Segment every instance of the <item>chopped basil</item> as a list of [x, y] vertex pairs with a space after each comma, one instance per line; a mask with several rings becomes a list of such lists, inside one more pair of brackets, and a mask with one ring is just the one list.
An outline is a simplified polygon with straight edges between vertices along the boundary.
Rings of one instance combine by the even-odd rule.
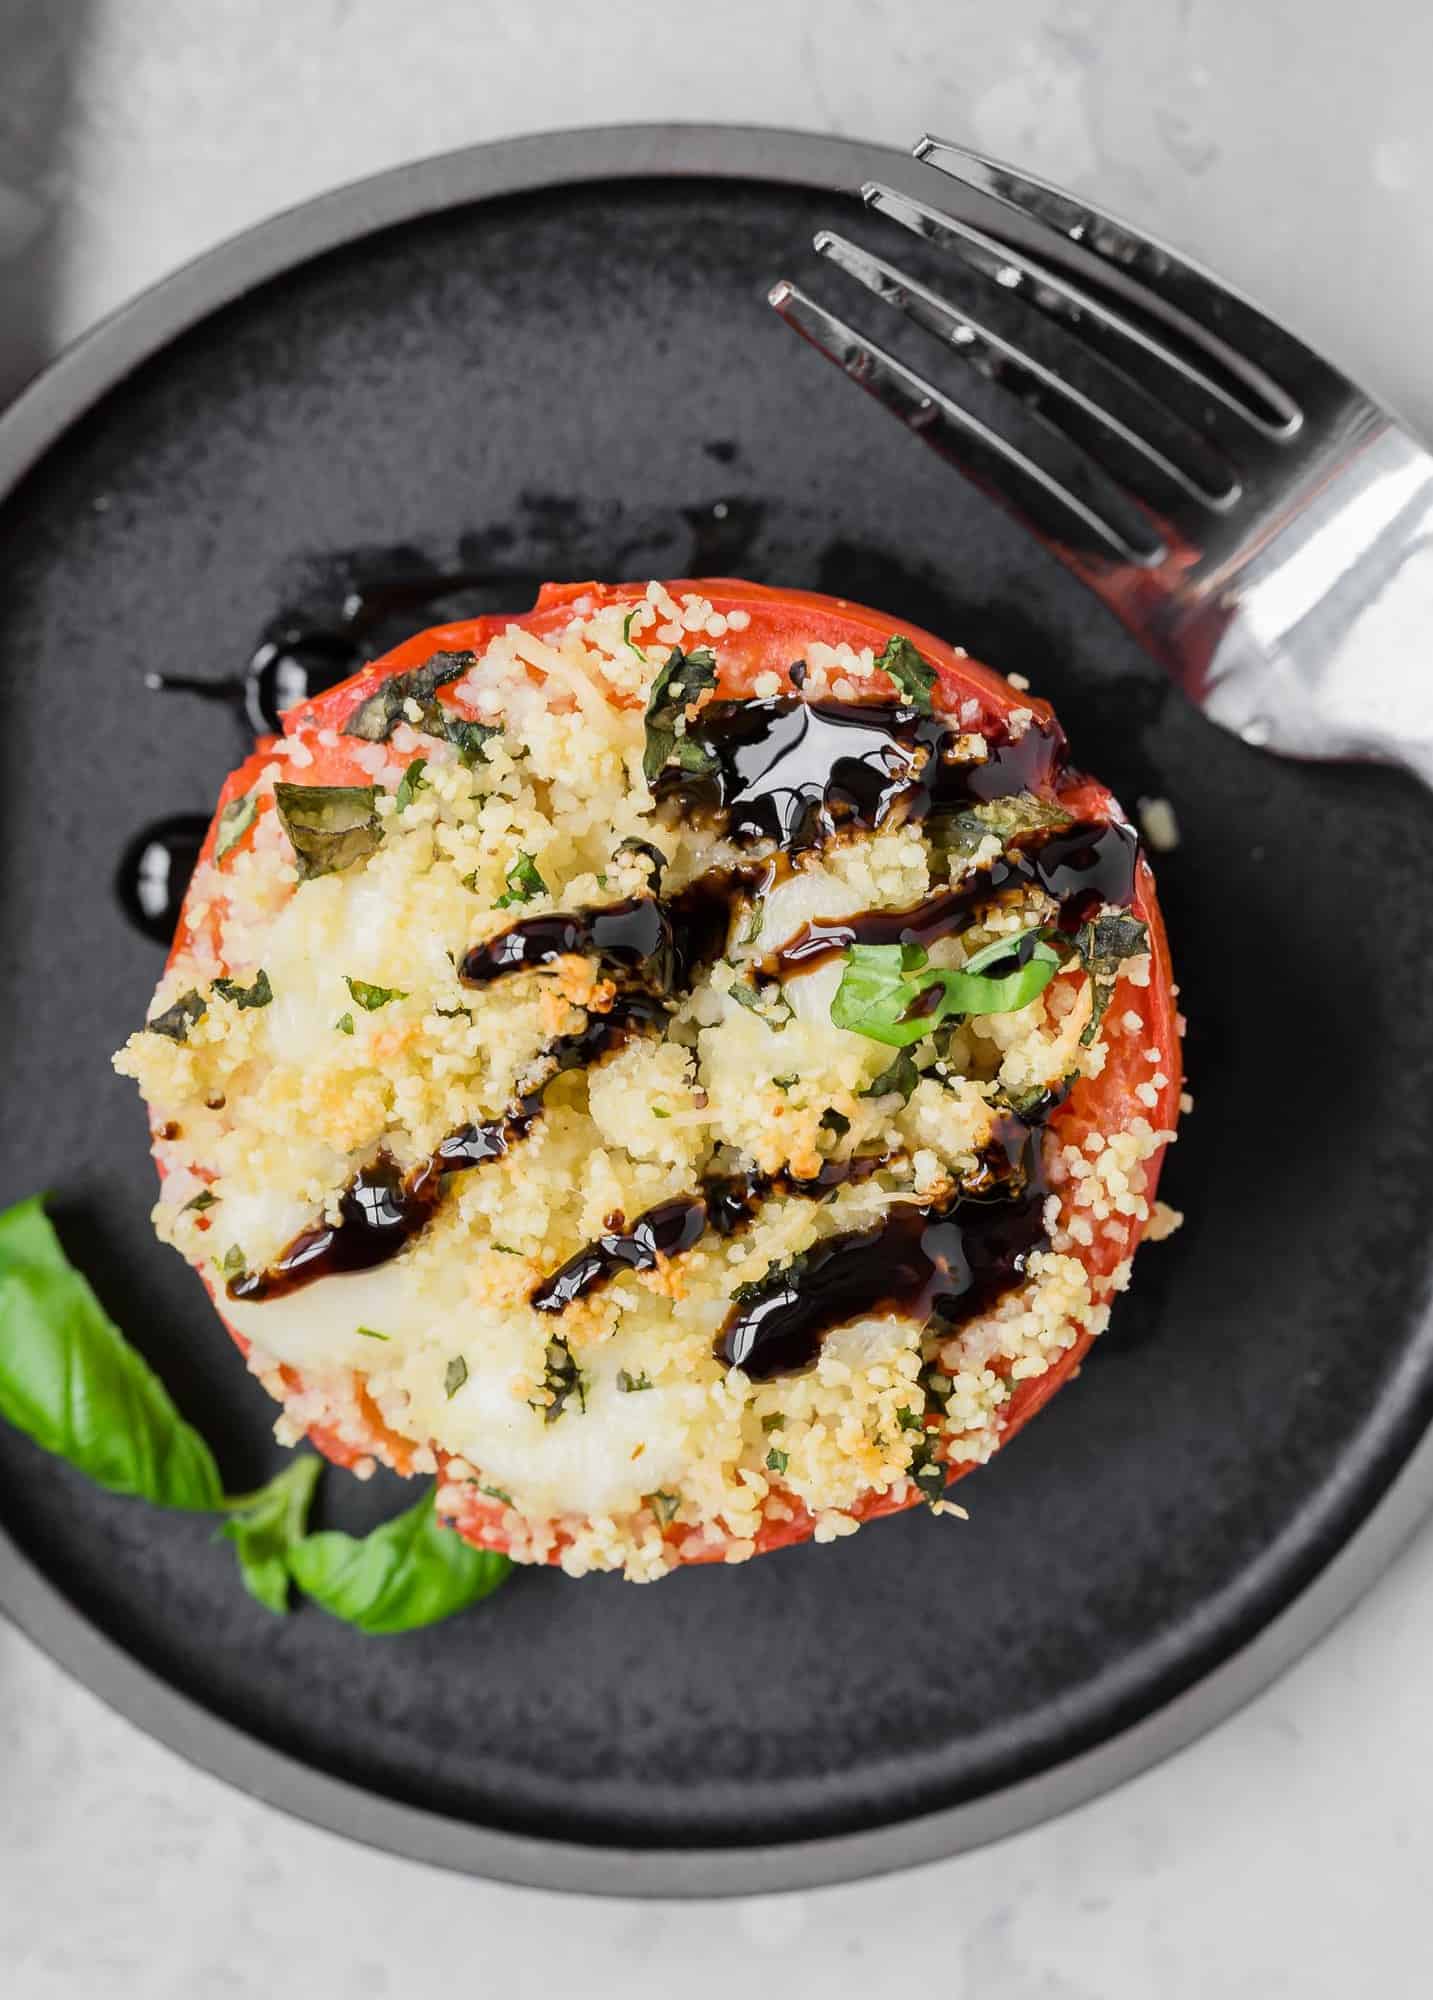
[[274, 788], [276, 811], [294, 848], [300, 882], [343, 871], [368, 857], [377, 849], [382, 837], [374, 786], [313, 786], [279, 783]]
[[477, 893], [477, 871], [475, 870], [461, 879], [461, 886], [473, 893]]
[[907, 1049], [901, 1048], [887, 1069], [880, 1073], [860, 1095], [867, 1098], [875, 1098], [898, 1093], [907, 1102], [920, 1081], [921, 1072]]
[[913, 1481], [927, 1505], [933, 1508], [941, 1501], [945, 1490], [947, 1466], [937, 1455], [937, 1432], [922, 1427], [922, 1435], [915, 1443], [906, 1476]]
[[920, 1412], [908, 1407], [902, 1407], [897, 1413], [897, 1419], [898, 1427], [903, 1430], [920, 1430], [924, 1428], [923, 1418]]
[[763, 1432], [769, 1433], [782, 1427], [785, 1421], [784, 1414], [779, 1412], [766, 1415], [761, 1420]]
[[665, 869], [668, 865], [668, 857], [655, 844], [635, 836], [628, 836], [619, 842], [613, 853], [614, 861], [626, 852], [646, 859], [649, 863], [649, 885], [654, 895], [659, 894]]
[[795, 1011], [785, 991], [779, 985], [760, 989], [751, 981], [736, 979], [729, 990], [731, 998], [744, 1008], [760, 1015], [771, 1027], [782, 1028], [795, 1017]]
[[789, 1090], [801, 1080], [798, 1073], [793, 1073], [786, 1075], [772, 1077], [773, 1085], [784, 1092]]
[[651, 1107], [651, 1113], [654, 1118], [664, 1121], [670, 1119], [671, 1114], [669, 1110], [654, 1103]]
[[524, 1254], [515, 1248], [502, 1243], [494, 1242], [490, 1247], [496, 1252], [507, 1255], [520, 1257]]
[[464, 1017], [471, 1021], [474, 1017], [471, 1009], [462, 1005], [449, 1008], [435, 1006], [433, 1011], [436, 1016], [449, 1019], [453, 1018]]
[[764, 921], [764, 905], [759, 901], [753, 901], [748, 916], [747, 922], [738, 941], [742, 945], [754, 944], [760, 937]]
[[356, 1333], [361, 1337], [386, 1343], [390, 1340], [390, 1336], [377, 1330], [364, 1326], [359, 1326]]
[[929, 714], [932, 706], [931, 695], [938, 679], [936, 671], [928, 664], [912, 642], [902, 635], [892, 635], [875, 661], [876, 667], [887, 673], [909, 706]]
[[427, 1626], [463, 1610], [492, 1593], [508, 1576], [511, 1566], [506, 1556], [473, 1547], [436, 1519], [434, 1486], [415, 1506], [359, 1539], [335, 1531], [306, 1536], [290, 1551], [289, 1570], [302, 1591], [325, 1610], [369, 1635], [395, 1634]]
[[405, 990], [391, 989], [345, 975], [345, 982], [354, 1001], [366, 1011], [375, 1011], [394, 1001], [409, 997]]
[[273, 993], [266, 971], [261, 968], [252, 984], [247, 988], [228, 978], [216, 978], [213, 983], [213, 991], [242, 1010], [267, 1007], [272, 1001]]
[[947, 815], [933, 815], [926, 824], [932, 843], [956, 859], [972, 856], [986, 837], [996, 834], [1003, 848], [1020, 835], [1069, 826], [1072, 818], [1063, 808], [1030, 792], [1022, 792], [984, 803]]
[[631, 639], [631, 628], [642, 606], [638, 606], [628, 613], [623, 621], [622, 632], [622, 642], [646, 665], [645, 655], [641, 648]]
[[202, 1213], [217, 1204], [219, 1198], [214, 1195], [210, 1189], [206, 1187], [184, 1205], [184, 1212]]
[[643, 1497], [661, 1526], [666, 1526], [672, 1522], [680, 1506], [680, 1496], [659, 1490]]
[[415, 669], [389, 677], [351, 713], [342, 733], [371, 742], [385, 742], [399, 723], [406, 719], [405, 706], [411, 699], [425, 712], [418, 726], [433, 734], [446, 734], [443, 707], [436, 700], [436, 689], [460, 677], [477, 664], [477, 655], [471, 651], [439, 652]]
[[337, 1031], [352, 1036], [355, 1031], [355, 1026], [353, 1014], [346, 1011], [335, 1024]]
[[226, 1277], [235, 1277], [242, 1274], [246, 1269], [246, 1259], [240, 1245], [234, 1244], [229, 1247], [220, 1263], [220, 1270]]
[[530, 1399], [530, 1406], [541, 1411], [546, 1423], [555, 1422], [563, 1413], [570, 1399], [575, 1396], [581, 1411], [586, 1412], [586, 1383], [565, 1339], [558, 1337], [547, 1342], [542, 1386], [543, 1394]]
[[222, 1488], [217, 1466], [202, 1438], [181, 1418], [164, 1387], [106, 1313], [82, 1274], [69, 1262], [38, 1197], [30, 1197], [0, 1215], [0, 1415], [46, 1451], [60, 1457], [108, 1491], [187, 1511], [209, 1511], [221, 1506]]
[[395, 801], [397, 811], [401, 813], [412, 804], [419, 790], [425, 788], [424, 772], [426, 768], [427, 758], [417, 757], [410, 761], [396, 790]]
[[191, 990], [177, 999], [173, 1004], [145, 1023], [146, 1030], [180, 1042], [187, 1041], [190, 1028], [207, 1012], [207, 1004], [199, 992]]
[[250, 828], [257, 816], [257, 799], [252, 792], [228, 803], [221, 811], [215, 849], [215, 860], [222, 860]]
[[228, 1516], [218, 1532], [234, 1546], [244, 1586], [261, 1605], [279, 1616], [288, 1611], [290, 1586], [289, 1555], [304, 1536], [323, 1460], [313, 1453], [304, 1453], [258, 1492], [223, 1502]]
[[851, 1130], [851, 1121], [833, 1107], [828, 1107], [822, 1114], [819, 1121], [819, 1128], [829, 1131], [838, 1138], [844, 1137]]
[[831, 1004], [832, 1024], [894, 1047], [908, 1047], [952, 1017], [1015, 1011], [1034, 1001], [1054, 977], [1062, 958], [1040, 927], [996, 941], [975, 954], [958, 972], [929, 968], [924, 947], [912, 944], [849, 947], [841, 982]]
[[529, 901], [536, 896], [548, 893], [547, 885], [537, 868], [533, 854], [521, 852], [505, 874], [506, 893], [496, 899], [496, 907], [502, 908]]
[[645, 743], [642, 772], [650, 785], [674, 758], [683, 769], [695, 774], [715, 768], [715, 756], [707, 747], [684, 733], [686, 709], [703, 693], [713, 690], [717, 682], [717, 662], [710, 648], [698, 648], [688, 655], [675, 646], [653, 683], [645, 713]]
[[635, 1393], [650, 1389], [654, 1386], [645, 1371], [634, 1376], [625, 1369], [619, 1369], [616, 1380], [618, 1390], [623, 1393]]
[[438, 709], [441, 727], [435, 726], [425, 717], [424, 728], [430, 734], [442, 736], [457, 748], [460, 761], [469, 771], [474, 768], [483, 746], [504, 734], [500, 726], [478, 722], [457, 716], [452, 709], [435, 703], [434, 708]]
[[789, 1454], [784, 1450], [773, 1448], [768, 1451], [765, 1461], [766, 1468], [780, 1475], [786, 1472], [789, 1461]]
[[511, 1494], [503, 1488], [493, 1485], [480, 1483], [478, 1490], [485, 1495], [496, 1499], [509, 1506], [513, 1506], [514, 1504]]
[[1121, 963], [1126, 959], [1148, 949], [1148, 925], [1124, 914], [1107, 914], [1083, 925], [1075, 937], [1075, 946], [1091, 982], [1092, 996], [1091, 1017], [1081, 1036], [1081, 1044], [1087, 1046], [1094, 1041], [1118, 980]]
[[468, 1379], [468, 1369], [465, 1358], [457, 1356], [450, 1361], [445, 1372], [444, 1385], [447, 1399], [451, 1400], [465, 1384]]

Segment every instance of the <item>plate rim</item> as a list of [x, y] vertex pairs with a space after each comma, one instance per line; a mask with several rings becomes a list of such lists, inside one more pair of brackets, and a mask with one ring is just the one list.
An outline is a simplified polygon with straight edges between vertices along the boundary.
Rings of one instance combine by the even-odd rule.
[[[1244, 1705], [1298, 1659], [1362, 1597], [1433, 1509], [1433, 1432], [1424, 1432], [1381, 1495], [1306, 1585], [1243, 1645], [1137, 1722], [1034, 1776], [939, 1811], [856, 1832], [753, 1847], [636, 1848], [568, 1842], [499, 1830], [398, 1802], [290, 1756], [223, 1719], [143, 1665], [89, 1621], [22, 1553], [0, 1525], [0, 1610], [66, 1672], [144, 1733], [204, 1771], [307, 1823], [403, 1857], [518, 1886], [641, 1898], [706, 1898], [796, 1890], [861, 1879], [949, 1857], [1041, 1824], [1118, 1786], [1190, 1744]], [[284, 272], [378, 231], [470, 203], [611, 179], [707, 178], [829, 188], [836, 199], [869, 177], [918, 178], [920, 170], [906, 153], [857, 139], [764, 126], [658, 123], [569, 129], [478, 144], [379, 172], [287, 209], [225, 240], [120, 306], [53, 360], [0, 417], [0, 502], [94, 404], [195, 324]]]

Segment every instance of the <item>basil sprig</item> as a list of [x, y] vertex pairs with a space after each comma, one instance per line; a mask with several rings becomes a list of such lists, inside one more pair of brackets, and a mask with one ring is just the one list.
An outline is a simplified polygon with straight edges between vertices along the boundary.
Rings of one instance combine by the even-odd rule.
[[222, 1506], [222, 1483], [214, 1458], [199, 1434], [183, 1421], [159, 1379], [108, 1317], [85, 1278], [69, 1263], [38, 1197], [30, 1197], [0, 1215], [0, 1416], [108, 1491], [187, 1511], [212, 1511]]
[[175, 1509], [224, 1515], [219, 1534], [233, 1546], [245, 1586], [258, 1602], [277, 1614], [287, 1610], [290, 1578], [325, 1609], [367, 1632], [398, 1632], [444, 1618], [492, 1593], [511, 1569], [505, 1556], [472, 1548], [436, 1521], [434, 1489], [410, 1510], [359, 1540], [343, 1534], [305, 1532], [323, 1461], [306, 1452], [256, 1493], [226, 1498], [217, 1465], [205, 1441], [182, 1419], [162, 1384], [105, 1313], [84, 1277], [70, 1264], [37, 1196], [0, 1213], [0, 1417], [112, 1493]]
[[975, 954], [959, 971], [929, 968], [927, 951], [917, 944], [853, 946], [847, 951], [843, 975], [831, 1005], [832, 1024], [896, 1048], [909, 1047], [953, 1017], [1014, 1011], [1027, 1005], [1041, 993], [1058, 971], [1063, 956], [1042, 927], [998, 940]]
[[274, 787], [276, 810], [295, 851], [300, 882], [342, 871], [369, 857], [377, 849], [383, 833], [376, 809], [376, 792], [373, 786], [309, 786], [279, 782]]
[[438, 1522], [435, 1510], [436, 1489], [431, 1488], [416, 1505], [360, 1539], [336, 1531], [307, 1536], [292, 1549], [288, 1565], [299, 1588], [325, 1610], [370, 1635], [391, 1635], [439, 1622], [490, 1595], [506, 1578], [512, 1565], [497, 1552], [477, 1549]]
[[650, 785], [669, 762], [675, 760], [683, 770], [696, 774], [712, 771], [717, 760], [709, 747], [679, 730], [687, 709], [702, 694], [717, 687], [717, 661], [710, 648], [696, 648], [689, 655], [675, 646], [653, 682], [644, 718], [645, 730], [643, 773]]

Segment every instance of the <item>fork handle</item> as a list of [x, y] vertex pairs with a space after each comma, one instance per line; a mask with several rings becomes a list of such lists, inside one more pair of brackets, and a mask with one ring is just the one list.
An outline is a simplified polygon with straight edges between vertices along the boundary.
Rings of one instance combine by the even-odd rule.
[[1253, 742], [1293, 756], [1368, 758], [1408, 768], [1433, 788], [1433, 459], [1393, 425], [1382, 425], [1340, 464], [1327, 466], [1318, 490], [1301, 501], [1235, 568], [1213, 576], [1161, 635], [1172, 665], [1208, 715]]

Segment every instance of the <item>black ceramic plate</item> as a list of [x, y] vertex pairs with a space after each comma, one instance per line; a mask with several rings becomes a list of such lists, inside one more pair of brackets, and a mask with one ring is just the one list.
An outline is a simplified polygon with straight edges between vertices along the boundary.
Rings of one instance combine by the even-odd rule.
[[[1431, 1467], [1420, 1462], [1384, 1497], [1422, 1433], [1433, 1377], [1428, 1319], [1433, 802], [1395, 774], [1275, 763], [1209, 727], [1049, 558], [779, 327], [762, 296], [865, 175], [900, 164], [838, 141], [695, 130], [596, 133], [482, 150], [383, 178], [281, 219], [185, 271], [68, 355], [0, 425], [4, 1123], [0, 1202], [48, 1185], [65, 1239], [243, 1488], [278, 1464], [268, 1401], [246, 1375], [190, 1272], [149, 1233], [153, 1183], [140, 1107], [107, 1058], [142, 1012], [162, 955], [126, 925], [110, 885], [125, 837], [156, 812], [206, 812], [242, 736], [222, 705], [144, 693], [145, 672], [232, 674], [276, 614], [332, 607], [348, 585], [430, 565], [570, 576], [725, 571], [857, 596], [931, 625], [1055, 699], [1077, 751], [1126, 798], [1169, 796], [1184, 840], [1159, 871], [1185, 1001], [1196, 1106], [1166, 1183], [1188, 1226], [1140, 1258], [1139, 1283], [1083, 1374], [1013, 1447], [963, 1488], [970, 1524], [908, 1514], [837, 1545], [676, 1576], [654, 1588], [523, 1572], [490, 1607], [419, 1635], [370, 1641], [308, 1608], [279, 1623], [251, 1603], [205, 1525], [105, 1498], [15, 1436], [0, 1432], [0, 1596], [25, 1627], [109, 1699], [203, 1763], [316, 1820], [406, 1852], [518, 1880], [632, 1892], [722, 1892], [834, 1879], [953, 1850], [1033, 1820], [1130, 1772], [1226, 1711], [1346, 1604], [1423, 1505]], [[394, 1506], [394, 1492], [330, 1478], [330, 1517], [352, 1526]]]

